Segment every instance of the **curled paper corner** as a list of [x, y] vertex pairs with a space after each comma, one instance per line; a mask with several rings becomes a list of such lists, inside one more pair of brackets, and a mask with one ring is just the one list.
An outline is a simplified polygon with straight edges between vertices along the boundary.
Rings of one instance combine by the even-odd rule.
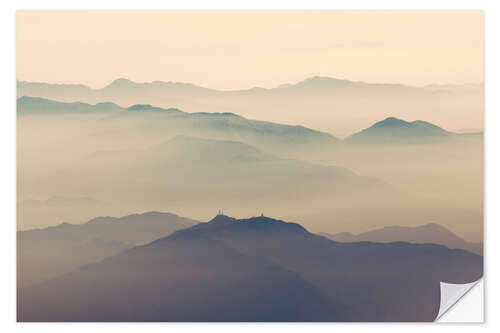
[[451, 308], [478, 283], [481, 279], [470, 283], [464, 284], [452, 284], [448, 283], [440, 282], [440, 305], [439, 312], [435, 320], [436, 321], [447, 312]]

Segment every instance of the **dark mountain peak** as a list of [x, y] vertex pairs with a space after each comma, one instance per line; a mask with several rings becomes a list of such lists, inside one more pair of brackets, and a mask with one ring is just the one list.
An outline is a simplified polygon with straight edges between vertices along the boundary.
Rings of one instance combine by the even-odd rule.
[[294, 224], [296, 223], [291, 223], [280, 220], [265, 216], [262, 213], [261, 215], [243, 219], [238, 219], [225, 215], [221, 212], [211, 220], [210, 219], [209, 223], [214, 222], [236, 222], [241, 224], [244, 223], [266, 223], [289, 224]]
[[221, 214], [223, 213], [220, 213], [217, 215], [211, 220], [207, 223], [215, 223], [219, 224], [224, 223], [229, 223], [237, 221], [235, 220], [237, 219]]
[[222, 214], [224, 213], [220, 213], [217, 215], [211, 220], [207, 223], [227, 224], [232, 223], [246, 224], [273, 223], [283, 224], [287, 224], [289, 223], [283, 221], [264, 216], [264, 215], [249, 218], [243, 219], [238, 219]]
[[262, 214], [259, 216], [253, 217], [245, 219], [237, 220], [244, 223], [287, 223], [287, 222], [269, 217], [265, 216]]
[[161, 238], [154, 242], [157, 244], [167, 244], [171, 241], [177, 241], [187, 239], [194, 239], [198, 240], [202, 238], [221, 239], [228, 237], [243, 237], [249, 239], [246, 237], [255, 237], [256, 242], [263, 237], [281, 236], [306, 237], [311, 234], [299, 224], [271, 218], [263, 215], [244, 219], [237, 219], [220, 213], [208, 222], [203, 222], [189, 228], [178, 231], [167, 237]]
[[292, 222], [288, 222], [281, 220], [268, 217], [262, 214], [261, 216], [253, 217], [247, 219], [243, 219], [237, 220], [237, 225], [240, 225], [242, 230], [248, 230], [251, 232], [260, 234], [268, 236], [268, 235], [285, 236], [285, 235], [292, 236], [306, 237], [311, 234], [301, 225], [297, 223]]

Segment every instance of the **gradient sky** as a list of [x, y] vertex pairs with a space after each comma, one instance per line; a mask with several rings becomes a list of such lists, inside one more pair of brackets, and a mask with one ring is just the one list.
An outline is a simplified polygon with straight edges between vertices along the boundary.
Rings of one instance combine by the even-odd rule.
[[403, 83], [413, 85], [478, 83], [483, 81], [483, 13], [478, 11], [351, 12], [347, 11], [299, 12], [216, 12], [83, 12], [22, 12], [17, 12], [17, 80], [59, 83], [82, 83], [95, 88], [103, 87], [116, 78], [123, 77], [139, 82], [149, 82], [154, 80], [188, 82], [216, 89], [243, 89], [255, 86], [273, 87], [283, 83], [293, 83], [315, 75], [384, 83]]

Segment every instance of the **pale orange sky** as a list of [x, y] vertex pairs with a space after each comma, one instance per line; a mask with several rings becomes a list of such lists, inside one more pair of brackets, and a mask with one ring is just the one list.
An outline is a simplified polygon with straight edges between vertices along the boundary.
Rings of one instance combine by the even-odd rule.
[[412, 85], [478, 83], [483, 81], [483, 13], [478, 11], [351, 12], [347, 11], [271, 12], [188, 12], [184, 11], [158, 12], [49, 12], [17, 12], [17, 80], [59, 83], [82, 83], [97, 89], [122, 76], [137, 82], [166, 81], [189, 82], [216, 89], [242, 89], [256, 86], [273, 87], [283, 83], [293, 83], [315, 75], [384, 83], [403, 83]]

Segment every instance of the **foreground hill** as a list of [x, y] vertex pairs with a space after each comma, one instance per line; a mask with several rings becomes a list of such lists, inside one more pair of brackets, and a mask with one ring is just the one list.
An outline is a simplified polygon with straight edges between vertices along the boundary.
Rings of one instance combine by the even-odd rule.
[[463, 250], [451, 250], [440, 245], [399, 243], [338, 243], [310, 233], [298, 224], [261, 217], [239, 220], [220, 215], [207, 223], [201, 223], [145, 245], [136, 247], [96, 264], [92, 264], [36, 286], [18, 289], [18, 321], [433, 321], [439, 310], [439, 282], [462, 283], [474, 281], [482, 275], [482, 257]]
[[70, 271], [78, 267], [104, 259], [134, 246], [147, 243], [170, 234], [175, 231], [194, 225], [197, 221], [180, 217], [174, 214], [154, 212], [130, 215], [119, 218], [111, 217], [99, 217], [83, 224], [75, 224], [63, 223], [58, 226], [17, 232], [17, 254], [18, 284], [22, 286], [37, 283], [42, 281]]
[[413, 243], [429, 243], [440, 244], [453, 249], [455, 248], [462, 249], [475, 253], [479, 255], [483, 255], [483, 244], [467, 242], [439, 224], [430, 223], [425, 225], [415, 227], [391, 226], [373, 230], [355, 235], [348, 232], [343, 232], [335, 234], [321, 233], [320, 234], [330, 239], [340, 242], [359, 242], [363, 241], [380, 242], [390, 242], [401, 241]]

